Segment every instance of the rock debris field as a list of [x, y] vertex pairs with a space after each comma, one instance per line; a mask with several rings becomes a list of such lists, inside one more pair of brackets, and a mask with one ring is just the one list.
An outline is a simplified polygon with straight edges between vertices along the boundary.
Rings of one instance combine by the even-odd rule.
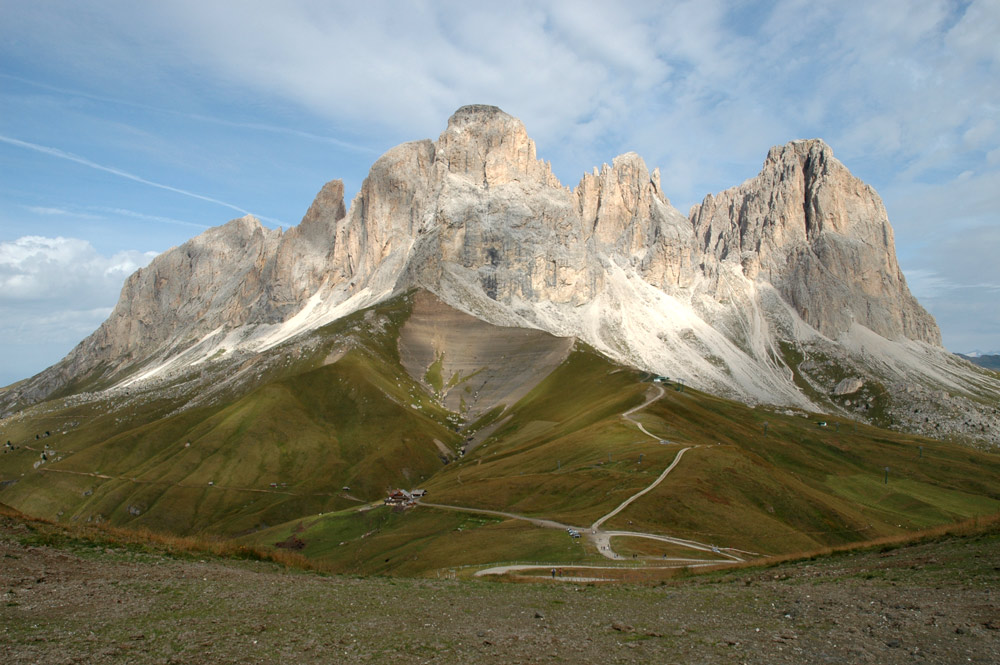
[[998, 663], [1000, 654], [1000, 533], [945, 540], [883, 551], [873, 550], [763, 568], [750, 568], [677, 579], [658, 586], [612, 586], [540, 582], [526, 583], [426, 579], [340, 577], [285, 570], [269, 563], [168, 556], [105, 545], [36, 546], [27, 536], [27, 526], [6, 521], [0, 525], [0, 661], [7, 663], [681, 663]]

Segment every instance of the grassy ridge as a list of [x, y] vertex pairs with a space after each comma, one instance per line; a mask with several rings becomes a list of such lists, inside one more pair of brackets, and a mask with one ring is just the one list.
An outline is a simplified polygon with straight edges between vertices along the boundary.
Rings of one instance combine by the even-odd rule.
[[[5, 428], [3, 435], [22, 443], [19, 449], [4, 456], [3, 477], [18, 480], [2, 493], [11, 505], [32, 514], [77, 521], [100, 520], [181, 534], [205, 533], [230, 534], [293, 519], [299, 515], [340, 509], [383, 496], [386, 487], [419, 483], [442, 467], [438, 443], [455, 450], [460, 439], [447, 420], [449, 414], [400, 368], [395, 336], [409, 312], [406, 297], [332, 325], [316, 333], [322, 342], [305, 355], [278, 349], [279, 369], [265, 368], [260, 386], [230, 401], [171, 414], [181, 400], [134, 401], [124, 407], [105, 403], [54, 410]], [[37, 471], [31, 469], [39, 454], [24, 445], [40, 448], [46, 444], [61, 451], [64, 460], [50, 460]], [[65, 435], [58, 433], [35, 441], [30, 433], [48, 423], [75, 423]], [[335, 362], [327, 364], [334, 345], [350, 349], [337, 353]]]
[[[651, 483], [674, 460], [681, 446], [692, 447], [666, 481], [605, 524], [605, 528], [668, 534], [774, 556], [904, 535], [921, 529], [1000, 511], [1000, 456], [829, 418], [825, 428], [813, 419], [750, 407], [692, 390], [671, 390], [634, 416], [668, 445], [643, 434], [621, 415], [656, 392], [643, 373], [619, 367], [580, 343], [559, 367], [510, 409], [497, 408], [459, 434], [452, 415], [403, 370], [397, 348], [398, 332], [410, 311], [404, 296], [314, 332], [305, 344], [275, 348], [255, 370], [256, 384], [199, 407], [179, 410], [189, 396], [76, 404], [52, 403], [5, 423], [0, 442], [11, 438], [19, 449], [3, 454], [0, 480], [16, 482], [0, 490], [0, 500], [26, 513], [78, 524], [97, 521], [175, 535], [243, 536], [241, 543], [271, 550], [280, 542], [334, 570], [361, 573], [424, 574], [452, 566], [515, 560], [596, 561], [599, 555], [561, 532], [517, 522], [421, 507], [404, 513], [356, 508], [382, 498], [389, 487], [426, 487], [432, 502], [543, 517], [585, 527]], [[465, 456], [445, 465], [441, 449], [456, 451], [465, 436], [489, 425], [495, 429]], [[620, 551], [655, 557], [668, 553], [665, 545], [623, 538]], [[58, 452], [36, 471], [33, 467], [44, 449]]]
[[[803, 418], [749, 407], [688, 389], [683, 393], [671, 391], [647, 410], [687, 442], [702, 445], [685, 456], [680, 473], [619, 515], [608, 525], [656, 528], [667, 523], [676, 534], [775, 554], [876, 538], [1000, 511], [1000, 457], [955, 445], [830, 419], [826, 427], [818, 426], [819, 417]], [[890, 467], [888, 485], [883, 469]]]
[[499, 510], [549, 517], [581, 525], [590, 523], [653, 480], [677, 452], [650, 439], [621, 417], [621, 413], [642, 403], [650, 386], [637, 380], [640, 373], [621, 369], [582, 345], [572, 352], [565, 362], [510, 410], [507, 418], [484, 443], [460, 461], [448, 466], [427, 483], [435, 502]]
[[434, 574], [458, 567], [512, 560], [585, 562], [595, 560], [579, 541], [574, 541], [562, 532], [533, 526], [522, 521], [422, 507], [397, 512], [383, 505], [364, 509], [312, 516], [242, 537], [239, 542], [257, 549], [280, 549], [297, 540], [300, 554], [322, 565], [324, 569], [345, 573], [411, 575]]

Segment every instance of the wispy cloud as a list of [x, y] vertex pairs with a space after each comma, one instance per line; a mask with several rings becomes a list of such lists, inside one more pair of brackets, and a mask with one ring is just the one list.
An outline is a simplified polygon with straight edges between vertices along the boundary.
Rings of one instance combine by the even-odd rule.
[[155, 222], [187, 226], [204, 230], [210, 227], [208, 225], [156, 215], [150, 215], [123, 208], [99, 208], [102, 210], [115, 215]]
[[43, 206], [29, 206], [25, 205], [24, 209], [37, 215], [46, 216], [68, 217], [76, 219], [99, 220], [107, 220], [111, 217], [124, 217], [160, 223], [184, 226], [204, 230], [210, 228], [207, 224], [199, 223], [158, 215], [151, 215], [120, 207], [100, 207], [88, 206], [86, 211], [74, 208]]
[[83, 157], [52, 147], [37, 144], [2, 135], [0, 135], [0, 142], [31, 150], [54, 157], [79, 164], [95, 170], [102, 171], [129, 180], [192, 198], [226, 207], [246, 215], [253, 213], [238, 206], [210, 197], [179, 188], [153, 181], [119, 169], [99, 164]]
[[37, 215], [50, 216], [60, 216], [90, 219], [104, 219], [101, 215], [77, 211], [71, 209], [47, 206], [24, 206], [25, 209]]
[[0, 72], [0, 78], [5, 78], [65, 96], [84, 98], [106, 104], [145, 110], [161, 114], [176, 116], [207, 123], [276, 134], [291, 136], [332, 145], [359, 153], [371, 155], [378, 153], [376, 149], [335, 137], [282, 126], [259, 122], [241, 122], [209, 115], [154, 106], [124, 99], [90, 93], [79, 90], [52, 85], [18, 76]]
[[1000, 245], [1000, 226], [988, 222], [973, 227], [954, 226], [950, 232], [934, 238], [933, 247], [918, 253], [901, 262], [912, 292], [936, 317], [941, 328], [946, 346], [954, 350], [965, 351], [977, 348], [1000, 348], [1000, 274], [996, 266], [997, 249]]

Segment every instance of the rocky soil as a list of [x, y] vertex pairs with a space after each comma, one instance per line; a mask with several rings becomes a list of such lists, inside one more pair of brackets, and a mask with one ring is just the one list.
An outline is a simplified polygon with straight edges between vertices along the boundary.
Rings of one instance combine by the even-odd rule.
[[104, 545], [38, 546], [25, 525], [4, 519], [0, 533], [0, 659], [9, 663], [396, 663], [996, 663], [1000, 655], [1000, 533], [936, 542], [893, 550], [848, 554], [805, 562], [681, 579], [659, 586], [598, 586], [575, 583], [509, 583], [453, 580], [332, 577], [284, 570], [270, 564], [167, 556]]

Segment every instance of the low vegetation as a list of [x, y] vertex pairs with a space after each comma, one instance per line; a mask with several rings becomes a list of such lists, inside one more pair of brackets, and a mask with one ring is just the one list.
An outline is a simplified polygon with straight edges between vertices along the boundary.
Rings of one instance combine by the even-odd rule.
[[725, 662], [788, 664], [807, 662], [950, 663], [995, 661], [1000, 655], [1000, 636], [995, 591], [1000, 581], [1000, 533], [994, 520], [905, 543], [891, 543], [795, 560], [766, 562], [708, 572], [674, 571], [672, 577], [652, 578], [649, 571], [620, 569], [613, 584], [586, 582], [594, 570], [568, 565], [554, 581], [547, 570], [502, 584], [482, 581], [335, 576], [289, 568], [242, 553], [220, 556], [204, 549], [182, 550], [152, 538], [135, 540], [119, 529], [70, 527], [0, 514], [1, 651], [8, 662], [254, 662], [341, 663], [425, 661], [448, 663], [572, 662], [576, 663]]
[[[1000, 512], [1000, 456], [856, 423], [843, 418], [743, 405], [694, 390], [652, 383], [650, 375], [616, 365], [582, 344], [516, 404], [496, 407], [472, 423], [444, 408], [425, 382], [441, 390], [440, 355], [422, 377], [411, 377], [402, 367], [396, 340], [411, 308], [408, 295], [339, 321], [294, 344], [276, 348], [265, 365], [221, 377], [215, 399], [194, 399], [183, 392], [108, 397], [105, 401], [57, 400], [5, 421], [0, 440], [11, 440], [0, 465], [0, 499], [24, 512], [75, 527], [104, 525], [168, 539], [178, 537], [306, 560], [327, 571], [412, 576], [465, 575], [492, 564], [519, 562], [568, 566], [609, 564], [590, 538], [573, 539], [565, 530], [535, 526], [525, 518], [554, 520], [583, 530], [656, 480], [683, 448], [689, 449], [670, 477], [604, 523], [606, 529], [672, 536], [740, 551], [742, 557], [784, 556], [911, 534]], [[614, 536], [611, 543], [622, 556], [654, 564], [665, 557], [712, 558], [701, 552], [635, 536]], [[427, 502], [452, 507], [448, 510], [424, 505], [396, 511], [381, 505], [388, 489], [427, 489]], [[633, 416], [648, 433], [621, 415], [651, 400]], [[241, 390], [235, 381], [249, 370], [255, 378]], [[461, 509], [507, 512], [489, 516]], [[794, 349], [784, 349], [787, 360], [795, 365]]]

